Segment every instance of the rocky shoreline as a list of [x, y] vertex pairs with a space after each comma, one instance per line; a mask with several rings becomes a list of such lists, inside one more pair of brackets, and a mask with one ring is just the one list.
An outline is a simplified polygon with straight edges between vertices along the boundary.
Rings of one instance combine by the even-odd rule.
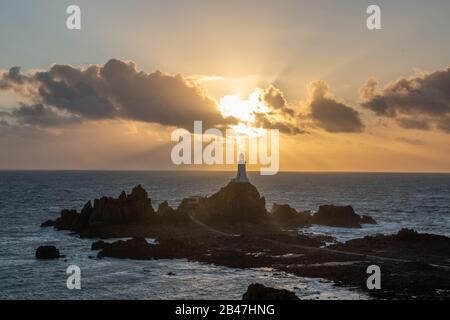
[[[322, 205], [317, 213], [299, 212], [287, 205], [274, 204], [270, 213], [266, 209], [266, 201], [252, 184], [231, 182], [210, 197], [184, 199], [177, 208], [172, 208], [164, 201], [155, 212], [146, 191], [140, 186], [135, 187], [130, 194], [122, 192], [118, 198], [101, 198], [87, 203], [80, 212], [73, 210], [63, 210], [59, 218], [43, 222], [42, 227], [52, 226], [59, 230], [68, 230], [84, 238], [103, 238], [128, 237], [132, 239], [110, 243], [99, 241], [92, 244], [92, 250], [98, 250], [98, 258], [108, 257], [145, 260], [154, 259], [185, 259], [236, 268], [249, 268], [268, 267], [305, 277], [325, 278], [334, 281], [336, 285], [350, 287], [366, 292], [374, 298], [411, 299], [450, 299], [450, 237], [416, 233], [411, 230], [402, 230], [396, 235], [379, 235], [340, 243], [331, 237], [299, 235], [296, 228], [306, 228], [312, 224], [319, 224], [350, 228], [360, 228], [362, 224], [377, 223], [371, 217], [357, 215], [351, 206], [340, 207], [331, 205]], [[367, 267], [374, 264], [379, 266], [382, 272], [382, 287], [379, 291], [366, 289]], [[157, 238], [157, 244], [149, 244], [144, 238]], [[332, 246], [324, 246], [332, 242]]]

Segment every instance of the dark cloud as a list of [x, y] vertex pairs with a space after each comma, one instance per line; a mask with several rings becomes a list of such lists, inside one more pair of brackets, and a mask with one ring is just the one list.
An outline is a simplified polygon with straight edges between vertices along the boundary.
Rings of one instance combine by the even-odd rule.
[[48, 70], [25, 75], [20, 73], [20, 69], [16, 66], [2, 75], [0, 82], [0, 89], [13, 89], [23, 97], [31, 101], [33, 106], [22, 107], [15, 111], [15, 115], [29, 123], [34, 122], [31, 118], [35, 116], [40, 117], [41, 121], [35, 120], [43, 124], [43, 118], [50, 124], [65, 119], [56, 119], [60, 112], [65, 113], [69, 120], [78, 119], [88, 120], [107, 119], [126, 119], [177, 126], [192, 126], [194, 120], [202, 120], [207, 127], [224, 126], [237, 122], [232, 118], [225, 119], [218, 110], [216, 102], [207, 96], [197, 84], [184, 78], [180, 75], [173, 76], [157, 71], [149, 74], [138, 70], [135, 63], [112, 59], [103, 66], [92, 65], [85, 69], [77, 68], [67, 65], [55, 65]]
[[448, 116], [442, 117], [442, 118], [438, 120], [437, 124], [439, 128], [440, 129], [446, 132], [446, 133], [450, 133], [450, 115], [446, 115]]
[[446, 69], [418, 76], [406, 78], [401, 78], [387, 85], [381, 90], [378, 93], [376, 89], [377, 85], [376, 80], [370, 78], [360, 91], [363, 102], [362, 106], [374, 112], [379, 116], [395, 119], [401, 127], [416, 129], [428, 130], [436, 126], [440, 129], [448, 132], [445, 118], [450, 116], [450, 66]]
[[265, 90], [262, 98], [264, 101], [266, 106], [274, 110], [280, 111], [292, 117], [296, 114], [295, 113], [294, 110], [288, 107], [287, 102], [281, 90], [276, 87], [272, 85], [273, 86], [271, 86]]
[[54, 110], [53, 108], [47, 107], [41, 104], [37, 104], [35, 105], [22, 105], [11, 113], [11, 116], [17, 120], [21, 124], [26, 124], [47, 127], [58, 126], [82, 122], [81, 121], [80, 117], [72, 115], [64, 115]]
[[284, 96], [283, 92], [278, 88], [272, 85], [261, 92], [260, 101], [264, 102], [264, 105], [268, 108], [268, 112], [264, 113], [259, 112], [255, 112], [255, 121], [254, 126], [267, 129], [276, 129], [285, 134], [293, 135], [306, 133], [306, 131], [298, 127], [294, 117], [296, 112], [288, 106], [288, 103]]
[[398, 124], [403, 128], [409, 129], [426, 130], [430, 129], [430, 125], [428, 119], [414, 118], [401, 118], [397, 119]]
[[270, 118], [267, 114], [261, 113], [255, 113], [255, 126], [258, 127], [268, 129], [276, 129], [285, 134], [293, 135], [306, 133], [306, 131], [301, 129], [294, 124], [290, 122], [284, 121], [278, 121]]
[[307, 104], [309, 115], [315, 125], [329, 132], [336, 133], [341, 133], [359, 132], [363, 131], [364, 127], [357, 111], [343, 103], [336, 100], [331, 94], [327, 83], [323, 81], [315, 81], [310, 84], [308, 88], [308, 94], [309, 96]]

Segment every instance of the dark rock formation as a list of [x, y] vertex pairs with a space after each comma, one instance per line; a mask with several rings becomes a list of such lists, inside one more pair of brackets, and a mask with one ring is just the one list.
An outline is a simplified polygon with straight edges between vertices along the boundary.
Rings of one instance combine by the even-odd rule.
[[93, 208], [89, 218], [89, 226], [94, 226], [116, 224], [128, 224], [147, 220], [154, 216], [154, 211], [147, 193], [140, 184], [137, 187], [133, 188], [131, 194], [127, 195], [123, 191], [118, 199], [107, 197], [103, 197], [99, 199], [95, 199]]
[[298, 212], [294, 209], [289, 206], [290, 205], [284, 204], [282, 205], [274, 203], [271, 212], [271, 216], [274, 221], [282, 225], [289, 226], [302, 227], [306, 226], [310, 224], [311, 217], [309, 213], [305, 212]]
[[151, 253], [151, 245], [143, 238], [133, 238], [125, 241], [119, 240], [115, 242], [111, 243], [103, 243], [101, 244], [97, 243], [97, 247], [101, 247], [102, 251], [98, 252], [98, 257], [109, 257], [129, 259], [148, 259], [152, 258]]
[[54, 246], [41, 246], [37, 248], [35, 255], [37, 259], [54, 259], [62, 257], [60, 254], [60, 251]]
[[157, 214], [159, 221], [165, 223], [176, 225], [177, 224], [189, 222], [188, 211], [176, 209], [178, 210], [176, 210], [169, 206], [168, 201], [163, 201], [165, 202], [160, 203], [158, 207]]
[[361, 224], [374, 224], [374, 225], [378, 223], [370, 216], [364, 215], [363, 215], [361, 219]]
[[91, 245], [91, 250], [101, 250], [106, 246], [109, 244], [104, 241], [100, 240], [95, 242]]
[[78, 217], [78, 214], [76, 210], [62, 210], [60, 216], [55, 222], [55, 227], [59, 230], [71, 230], [73, 225], [74, 225]]
[[293, 292], [283, 289], [278, 289], [267, 287], [261, 284], [256, 283], [248, 286], [247, 292], [243, 294], [242, 300], [300, 300]]
[[40, 226], [49, 226], [53, 225], [57, 230], [79, 230], [85, 228], [91, 228], [114, 225], [126, 225], [145, 221], [149, 221], [157, 217], [151, 205], [151, 201], [148, 197], [147, 192], [143, 189], [141, 185], [137, 185], [128, 196], [125, 192], [122, 192], [118, 198], [104, 197], [94, 200], [94, 206], [89, 200], [84, 206], [80, 213], [75, 210], [62, 210], [59, 218], [54, 221], [48, 220]]
[[198, 207], [196, 211], [196, 216], [203, 221], [220, 222], [248, 222], [257, 223], [267, 219], [268, 215], [265, 205], [265, 198], [261, 197], [256, 187], [249, 183], [235, 182], [231, 182], [212, 196], [200, 200]]
[[354, 212], [354, 209], [350, 206], [341, 206], [327, 205], [323, 205], [319, 207], [319, 211], [312, 216], [311, 223], [316, 224], [336, 227], [353, 228], [360, 228], [362, 223], [369, 223], [376, 224], [375, 220], [368, 216], [364, 216], [363, 218]]
[[359, 252], [377, 251], [382, 250], [386, 254], [390, 256], [397, 257], [400, 251], [403, 256], [409, 256], [415, 260], [427, 259], [429, 261], [439, 260], [446, 261], [450, 260], [450, 238], [445, 236], [430, 234], [422, 234], [410, 229], [402, 229], [397, 234], [389, 235], [383, 235], [367, 236], [361, 239], [356, 239], [350, 240], [343, 244], [336, 245], [335, 248]]
[[55, 226], [55, 221], [53, 220], [48, 220], [46, 221], [39, 226], [41, 227], [50, 227]]

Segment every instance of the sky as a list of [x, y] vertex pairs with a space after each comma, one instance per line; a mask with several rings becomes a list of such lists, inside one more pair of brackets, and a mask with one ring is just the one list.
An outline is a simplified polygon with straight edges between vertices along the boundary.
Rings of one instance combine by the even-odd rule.
[[[298, 0], [220, 1], [192, 0], [140, 1], [110, 1], [0, 0], [0, 169], [88, 169], [149, 170], [176, 169], [170, 158], [172, 146], [171, 133], [177, 128], [190, 128], [195, 120], [203, 120], [205, 128], [280, 129], [280, 166], [282, 171], [357, 171], [450, 172], [450, 41], [450, 2], [404, 0], [382, 1], [304, 1]], [[366, 8], [371, 4], [380, 5], [382, 30], [368, 30]], [[81, 8], [81, 30], [68, 30], [66, 8], [74, 3]], [[234, 169], [234, 166], [183, 166], [182, 169]]]

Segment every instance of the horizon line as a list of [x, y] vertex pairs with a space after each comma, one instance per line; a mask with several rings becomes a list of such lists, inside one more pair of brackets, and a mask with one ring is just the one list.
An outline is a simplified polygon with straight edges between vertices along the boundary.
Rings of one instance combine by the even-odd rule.
[[[236, 172], [236, 170], [217, 170], [211, 169], [205, 170], [197, 169], [193, 170], [179, 169], [108, 169], [32, 169], [34, 168], [26, 169], [6, 169], [0, 168], [0, 172], [93, 172], [97, 171], [98, 172], [204, 172], [227, 173], [232, 172]], [[356, 170], [352, 171], [344, 170], [281, 170], [277, 173], [341, 173], [351, 173], [384, 174], [450, 174], [450, 171], [397, 171], [393, 170], [389, 171], [372, 171]], [[260, 173], [260, 170], [246, 170], [250, 173]], [[270, 178], [270, 175], [266, 176]]]

